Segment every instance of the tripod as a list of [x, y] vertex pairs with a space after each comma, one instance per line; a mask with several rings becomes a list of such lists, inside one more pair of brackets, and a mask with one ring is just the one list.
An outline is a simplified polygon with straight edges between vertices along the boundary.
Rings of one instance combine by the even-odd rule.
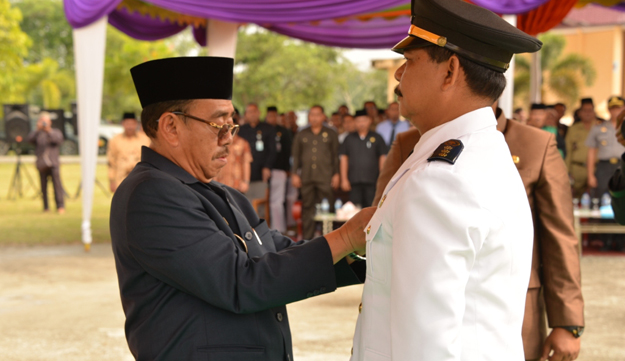
[[[107, 197], [110, 197], [111, 194], [107, 191], [106, 187], [96, 178], [95, 181], [95, 183], [102, 191]], [[75, 195], [73, 199], [78, 199], [80, 196], [82, 189], [82, 180], [81, 180], [76, 191]]]
[[21, 147], [14, 145], [13, 148], [15, 149], [17, 156], [16, 164], [14, 172], [9, 188], [7, 198], [9, 200], [14, 200], [18, 198], [22, 198], [24, 193], [23, 188], [22, 173], [24, 174], [26, 179], [31, 187], [37, 192], [37, 189], [32, 178], [25, 167], [22, 167], [21, 154]]

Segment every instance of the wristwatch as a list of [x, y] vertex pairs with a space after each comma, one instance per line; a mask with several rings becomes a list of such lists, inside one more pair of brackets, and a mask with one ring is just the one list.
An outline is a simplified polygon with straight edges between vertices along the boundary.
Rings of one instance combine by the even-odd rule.
[[577, 338], [581, 337], [584, 331], [584, 327], [578, 326], [562, 326], [558, 328], [562, 328], [572, 333], [575, 338]]

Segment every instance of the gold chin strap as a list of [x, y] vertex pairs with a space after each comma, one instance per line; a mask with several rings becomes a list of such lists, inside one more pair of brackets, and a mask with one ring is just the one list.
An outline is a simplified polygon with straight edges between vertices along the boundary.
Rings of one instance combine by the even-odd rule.
[[412, 23], [408, 32], [409, 34], [427, 41], [432, 43], [441, 47], [445, 47], [447, 43], [447, 38], [443, 36], [440, 36], [418, 27], [413, 24]]
[[[427, 41], [440, 47], [443, 47], [465, 57], [484, 64], [488, 64], [504, 71], [508, 69], [510, 65], [507, 63], [492, 59], [473, 52], [468, 50], [463, 49], [449, 42], [446, 37], [435, 34], [411, 24], [408, 33], [410, 35]], [[394, 47], [393, 50], [400, 49], [406, 45], [406, 41], [410, 38], [406, 38]]]

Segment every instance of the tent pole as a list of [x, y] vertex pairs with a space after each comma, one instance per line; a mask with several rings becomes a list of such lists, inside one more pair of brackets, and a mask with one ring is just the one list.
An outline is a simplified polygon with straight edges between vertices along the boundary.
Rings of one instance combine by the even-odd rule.
[[98, 150], [98, 131], [101, 115], [104, 69], [104, 60], [106, 36], [107, 15], [87, 26], [73, 30], [74, 49], [76, 74], [78, 125], [83, 197], [82, 198], [82, 241], [87, 252], [92, 242], [91, 221], [94, 187]]
[[[510, 62], [510, 66], [504, 74], [506, 79], [506, 87], [503, 92], [499, 99], [498, 107], [501, 108], [507, 119], [511, 119], [512, 117], [514, 101], [514, 82], [515, 60], [514, 55]], [[504, 15], [502, 18], [512, 25], [516, 27], [517, 25], [517, 15]]]
[[531, 55], [530, 73], [530, 103], [541, 103], [542, 101], [541, 87], [542, 83], [541, 51], [537, 51]]
[[213, 19], [208, 19], [207, 34], [207, 46], [209, 55], [214, 56], [234, 58], [236, 51], [238, 27], [238, 23], [233, 23], [225, 22]]

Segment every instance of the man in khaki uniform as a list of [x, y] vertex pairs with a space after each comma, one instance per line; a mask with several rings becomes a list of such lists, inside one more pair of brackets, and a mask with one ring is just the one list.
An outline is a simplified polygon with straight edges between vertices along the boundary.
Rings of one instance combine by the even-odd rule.
[[304, 129], [297, 133], [293, 142], [292, 155], [293, 159], [292, 182], [294, 187], [301, 188], [302, 206], [303, 239], [313, 239], [315, 228], [314, 218], [315, 214], [315, 205], [321, 202], [324, 198], [328, 200], [331, 206], [334, 202], [333, 190], [338, 188], [340, 179], [339, 174], [339, 163], [338, 152], [339, 144], [337, 132], [323, 125], [325, 118], [323, 107], [314, 105], [309, 112], [309, 127]]
[[[557, 149], [554, 135], [513, 121], [508, 121], [498, 108], [498, 130], [502, 131], [527, 192], [535, 226], [535, 231], [532, 267], [526, 302], [526, 306], [522, 332], [526, 360], [546, 360], [550, 350], [554, 351], [553, 360], [576, 360], [580, 347], [580, 336], [583, 331], [584, 322], [578, 244], [573, 225], [572, 199], [569, 190], [566, 168]], [[398, 135], [388, 155], [377, 183], [376, 195], [373, 204], [377, 205], [387, 184], [404, 161], [410, 156], [415, 145], [421, 139], [418, 130], [412, 129]], [[547, 338], [543, 314], [546, 310], [549, 326], [554, 329]]]
[[597, 118], [594, 109], [594, 105], [591, 98], [585, 98], [581, 100], [581, 106], [578, 113], [581, 119], [581, 121], [572, 125], [568, 130], [565, 141], [567, 153], [565, 161], [567, 166], [568, 172], [573, 181], [572, 185], [574, 198], [580, 198], [588, 189], [588, 172], [586, 164], [588, 153], [588, 148], [586, 145], [586, 140], [591, 129], [597, 122]]
[[150, 141], [143, 131], [139, 130], [137, 121], [134, 113], [125, 112], [121, 123], [124, 128], [124, 132], [113, 137], [108, 145], [107, 154], [109, 171], [108, 172], [111, 192], [115, 192], [119, 185], [133, 169], [137, 163], [141, 160], [141, 146], [149, 146]]

